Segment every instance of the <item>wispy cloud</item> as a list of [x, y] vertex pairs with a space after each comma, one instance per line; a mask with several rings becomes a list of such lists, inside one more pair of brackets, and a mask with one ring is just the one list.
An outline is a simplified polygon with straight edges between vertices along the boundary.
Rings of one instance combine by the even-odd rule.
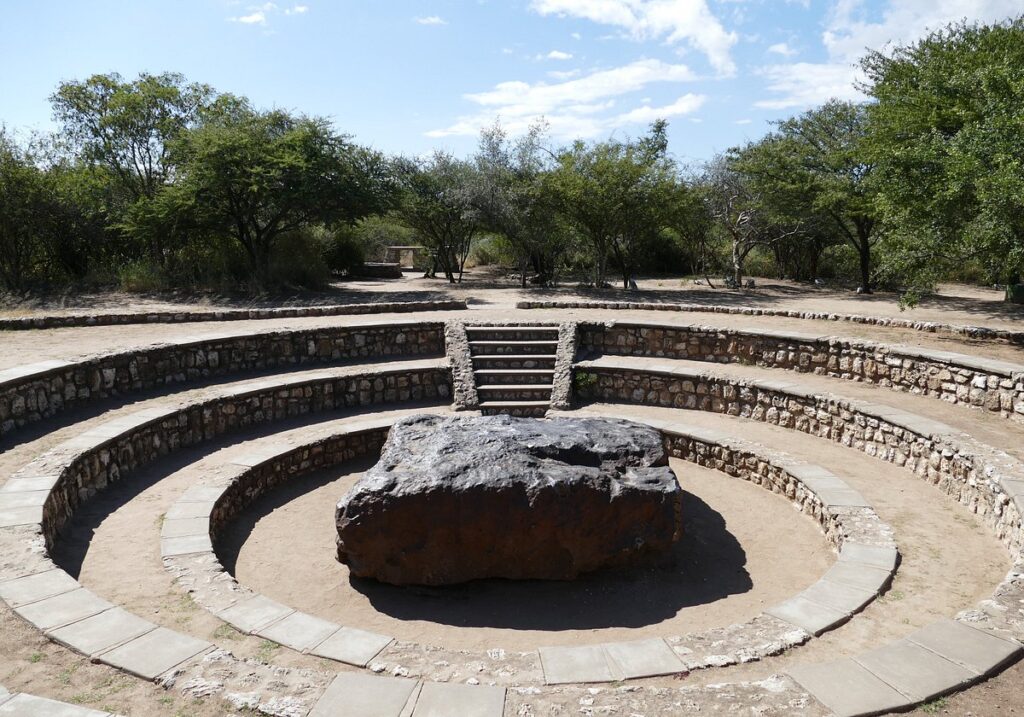
[[433, 26], [439, 26], [446, 25], [449, 23], [439, 16], [435, 15], [414, 18], [415, 22], [422, 25]]
[[708, 6], [707, 0], [532, 0], [530, 7], [541, 15], [571, 16], [622, 29], [628, 37], [638, 40], [664, 37], [668, 45], [683, 42], [703, 53], [717, 72], [728, 76], [735, 72], [735, 64], [731, 57], [731, 49], [738, 39], [737, 33], [727, 31]]
[[767, 48], [767, 52], [780, 55], [786, 57], [790, 57], [798, 54], [796, 50], [789, 47], [788, 43], [782, 42], [771, 45]]
[[553, 136], [561, 138], [578, 137], [594, 137], [618, 127], [649, 121], [654, 118], [676, 116], [696, 111], [706, 99], [703, 95], [688, 94], [663, 107], [640, 106], [635, 109], [617, 113], [612, 112], [627, 96], [655, 83], [677, 83], [694, 81], [697, 77], [686, 65], [666, 63], [658, 60], [641, 60], [619, 67], [596, 71], [554, 83], [513, 81], [498, 83], [491, 90], [464, 95], [466, 99], [480, 108], [476, 113], [462, 116], [449, 126], [427, 132], [429, 137], [472, 136], [499, 117], [508, 132], [515, 134], [524, 131], [530, 124], [543, 117], [549, 124]]
[[573, 54], [558, 50], [552, 50], [544, 56], [543, 55], [544, 59], [550, 60], [563, 61], [573, 59]]
[[271, 17], [278, 14], [288, 16], [301, 15], [308, 12], [309, 7], [305, 5], [295, 5], [283, 8], [272, 2], [267, 2], [260, 5], [251, 5], [246, 8], [247, 14], [229, 17], [228, 21], [246, 25], [266, 27], [270, 22]]

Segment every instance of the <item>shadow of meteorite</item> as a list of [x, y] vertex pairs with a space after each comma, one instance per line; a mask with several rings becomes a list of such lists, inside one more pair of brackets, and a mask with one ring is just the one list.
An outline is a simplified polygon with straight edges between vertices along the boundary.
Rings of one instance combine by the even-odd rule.
[[739, 542], [728, 530], [724, 518], [700, 498], [687, 492], [684, 497], [684, 535], [673, 550], [672, 560], [663, 566], [609, 569], [588, 574], [572, 581], [512, 580], [481, 580], [445, 587], [399, 587], [364, 578], [349, 578], [352, 588], [365, 595], [375, 609], [397, 619], [427, 621], [454, 626], [556, 631], [560, 630], [647, 626], [672, 617], [682, 608], [711, 603], [731, 595], [747, 592], [753, 585], [746, 568], [746, 554]]

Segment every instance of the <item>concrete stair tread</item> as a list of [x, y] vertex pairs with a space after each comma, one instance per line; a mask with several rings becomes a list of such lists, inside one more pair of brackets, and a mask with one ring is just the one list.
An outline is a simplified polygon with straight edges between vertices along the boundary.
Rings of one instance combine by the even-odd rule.
[[483, 401], [479, 404], [481, 408], [516, 408], [539, 407], [547, 408], [550, 405], [548, 401], [538, 401], [523, 400], [519, 401]]
[[477, 387], [478, 391], [503, 391], [526, 390], [551, 390], [552, 384], [484, 384]]
[[494, 331], [517, 332], [527, 332], [531, 331], [556, 333], [560, 330], [558, 326], [471, 326], [467, 325], [465, 328], [467, 332], [487, 332]]
[[498, 375], [502, 376], [525, 375], [541, 374], [550, 375], [554, 375], [554, 369], [479, 369], [474, 372], [477, 376], [486, 375]]
[[557, 339], [533, 339], [529, 340], [471, 340], [468, 342], [470, 346], [507, 346], [511, 345], [516, 346], [543, 345], [557, 345]]

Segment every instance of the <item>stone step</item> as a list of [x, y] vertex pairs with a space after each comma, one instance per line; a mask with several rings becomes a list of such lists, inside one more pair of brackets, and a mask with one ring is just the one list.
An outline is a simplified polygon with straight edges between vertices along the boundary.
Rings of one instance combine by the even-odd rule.
[[495, 385], [504, 384], [527, 385], [542, 385], [550, 387], [553, 383], [553, 369], [501, 369], [499, 370], [475, 370], [474, 375], [476, 385]]
[[553, 354], [482, 354], [471, 356], [475, 370], [480, 366], [484, 366], [489, 370], [497, 369], [512, 370], [550, 368], [554, 366], [557, 357]]
[[552, 387], [551, 384], [509, 384], [486, 384], [478, 385], [478, 391], [543, 391], [550, 392]]
[[533, 326], [500, 327], [495, 326], [465, 326], [467, 334], [470, 341], [487, 340], [498, 340], [502, 341], [513, 340], [550, 340], [557, 339], [559, 330], [557, 326], [553, 327]]
[[539, 354], [544, 355], [552, 355], [558, 344], [557, 340], [470, 340], [469, 345], [472, 355], [498, 355], [502, 354], [529, 355]]

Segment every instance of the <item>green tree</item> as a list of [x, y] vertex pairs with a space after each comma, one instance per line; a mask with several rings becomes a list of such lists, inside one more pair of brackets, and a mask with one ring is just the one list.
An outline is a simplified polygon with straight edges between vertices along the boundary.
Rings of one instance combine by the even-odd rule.
[[[170, 180], [173, 168], [169, 159], [170, 144], [185, 131], [198, 125], [204, 112], [215, 103], [217, 96], [208, 85], [187, 83], [182, 75], [174, 73], [152, 74], [142, 73], [134, 80], [126, 81], [117, 73], [94, 75], [83, 81], [62, 82], [51, 98], [55, 118], [62, 126], [62, 135], [83, 162], [105, 168], [113, 189], [113, 220], [138, 224], [136, 213], [148, 211], [147, 205]], [[167, 253], [163, 234], [149, 233], [146, 250], [153, 261], [160, 265], [165, 264]]]
[[871, 121], [870, 154], [878, 166], [881, 208], [887, 225], [888, 269], [915, 289], [924, 289], [966, 262], [981, 263], [995, 279], [1014, 280], [1024, 269], [1024, 112], [1024, 17], [993, 25], [955, 25], [933, 33], [918, 42], [887, 52], [870, 52], [861, 63], [868, 77], [866, 89], [876, 102], [869, 107]]
[[735, 153], [734, 167], [749, 176], [778, 222], [801, 226], [801, 230], [786, 241], [772, 244], [778, 258], [809, 252], [815, 265], [817, 256], [837, 237], [851, 245], [859, 256], [861, 290], [870, 294], [872, 282], [872, 251], [878, 240], [877, 191], [872, 162], [868, 161], [864, 142], [868, 134], [868, 115], [865, 105], [834, 100], [797, 116], [778, 123], [776, 130], [761, 140], [750, 144]]
[[778, 212], [753, 177], [741, 170], [743, 163], [743, 150], [734, 150], [727, 155], [717, 157], [708, 164], [702, 181], [708, 208], [716, 229], [729, 245], [731, 274], [730, 281], [736, 287], [741, 286], [746, 259], [755, 248], [770, 248], [800, 233], [800, 224], [791, 223], [789, 217]]
[[551, 181], [562, 210], [592, 247], [595, 267], [595, 284], [604, 285], [607, 270], [607, 262], [610, 257], [620, 269], [624, 288], [628, 288], [637, 262], [637, 250], [667, 224], [677, 181], [674, 165], [667, 155], [666, 123], [660, 119], [652, 125], [648, 134], [636, 141], [610, 140], [589, 145], [579, 141], [560, 153]]
[[482, 228], [482, 218], [478, 206], [479, 176], [473, 164], [456, 158], [446, 152], [436, 151], [430, 158], [418, 160], [399, 160], [395, 165], [401, 191], [395, 214], [410, 228], [416, 232], [433, 253], [434, 265], [427, 275], [434, 275], [439, 267], [450, 283], [461, 283], [465, 266], [474, 238]]
[[526, 286], [528, 268], [532, 267], [539, 280], [545, 283], [555, 278], [560, 257], [566, 250], [567, 244], [560, 226], [556, 200], [547, 181], [552, 157], [544, 147], [545, 127], [540, 124], [532, 125], [525, 134], [514, 142], [509, 140], [499, 123], [481, 131], [479, 148], [475, 158], [478, 182], [475, 200], [486, 228], [505, 237], [515, 254], [520, 268], [521, 286]]
[[351, 224], [363, 217], [386, 209], [391, 193], [389, 176], [383, 158], [335, 133], [326, 120], [293, 115], [282, 111], [234, 111], [209, 119], [200, 126], [186, 131], [172, 143], [169, 155], [176, 167], [174, 182], [158, 194], [152, 210], [135, 225], [136, 231], [230, 236], [244, 251], [254, 280], [261, 288], [269, 285], [272, 252], [280, 238], [313, 225]]
[[0, 127], [0, 284], [10, 290], [20, 291], [26, 289], [37, 276], [44, 256], [44, 242], [50, 223], [54, 201], [48, 186], [46, 175], [35, 163], [32, 155]]

